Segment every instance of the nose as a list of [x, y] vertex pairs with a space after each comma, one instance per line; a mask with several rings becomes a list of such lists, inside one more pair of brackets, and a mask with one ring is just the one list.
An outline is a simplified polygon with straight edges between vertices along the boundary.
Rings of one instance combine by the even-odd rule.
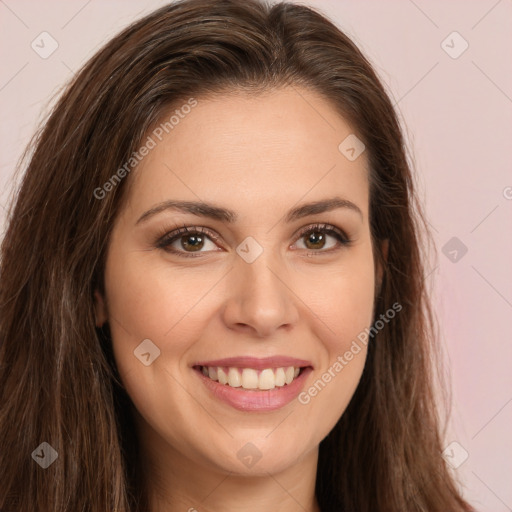
[[264, 338], [269, 337], [277, 333], [278, 329], [289, 331], [296, 325], [300, 317], [298, 307], [300, 300], [296, 294], [290, 275], [283, 265], [268, 257], [266, 250], [253, 262], [249, 263], [238, 257], [234, 263], [235, 267], [228, 275], [229, 283], [227, 288], [229, 291], [223, 309], [223, 320], [228, 328], [244, 333], [245, 335]]

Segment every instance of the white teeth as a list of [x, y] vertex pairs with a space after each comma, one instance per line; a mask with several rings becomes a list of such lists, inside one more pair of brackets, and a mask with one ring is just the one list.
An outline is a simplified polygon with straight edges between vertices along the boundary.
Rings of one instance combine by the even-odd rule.
[[242, 372], [242, 378], [241, 382], [243, 388], [248, 389], [254, 389], [258, 388], [259, 379], [258, 378], [258, 374], [256, 370], [248, 368], [244, 368]]
[[228, 375], [228, 382], [231, 387], [242, 387], [241, 376], [239, 372], [236, 368], [229, 368]]
[[265, 390], [272, 389], [275, 387], [275, 378], [274, 371], [271, 369], [265, 369], [261, 371], [259, 378], [259, 389]]
[[218, 380], [220, 384], [228, 384], [228, 378], [226, 373], [222, 368], [218, 367], [217, 370]]
[[285, 372], [283, 368], [277, 368], [275, 372], [275, 385], [281, 387], [285, 385], [286, 378], [285, 377]]
[[286, 384], [290, 384], [293, 380], [294, 376], [294, 367], [290, 366], [291, 367], [287, 367], [285, 371], [285, 380]]
[[240, 387], [250, 390], [268, 390], [290, 384], [300, 374], [300, 368], [291, 366], [287, 367], [273, 368], [264, 369], [260, 371], [250, 368], [243, 369], [235, 367], [224, 368], [220, 367], [207, 367], [203, 366], [201, 370], [203, 374], [213, 380], [217, 381], [221, 384], [233, 387]]

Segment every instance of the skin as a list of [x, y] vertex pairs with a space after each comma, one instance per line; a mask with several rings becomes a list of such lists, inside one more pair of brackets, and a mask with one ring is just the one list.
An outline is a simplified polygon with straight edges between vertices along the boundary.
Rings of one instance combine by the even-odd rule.
[[[314, 368], [304, 387], [305, 391], [347, 351], [359, 333], [372, 324], [375, 284], [381, 280], [382, 268], [375, 266], [370, 237], [367, 153], [350, 162], [337, 147], [353, 130], [323, 97], [304, 88], [286, 87], [256, 96], [232, 92], [198, 100], [198, 104], [149, 154], [132, 174], [126, 202], [116, 220], [109, 245], [105, 273], [105, 297], [96, 292], [96, 325], [109, 321], [113, 339], [114, 353], [124, 385], [135, 406], [137, 430], [142, 449], [154, 512], [194, 511], [320, 511], [314, 494], [319, 444], [332, 429], [348, 405], [359, 381], [366, 357], [366, 346], [306, 405], [294, 400], [279, 410], [268, 412], [242, 412], [213, 398], [191, 367], [196, 361], [244, 355], [258, 357], [285, 355], [310, 360]], [[206, 236], [198, 258], [179, 257], [156, 246], [158, 237], [183, 225], [208, 228], [219, 237], [217, 241]], [[236, 211], [240, 219], [233, 223], [167, 210], [137, 224], [139, 217], [157, 204], [170, 199], [210, 202]], [[363, 215], [344, 207], [286, 223], [283, 216], [294, 206], [335, 196], [342, 197], [358, 205]], [[309, 235], [298, 237], [299, 230], [318, 222], [335, 225], [352, 240], [351, 246], [341, 246], [333, 236], [324, 232], [325, 242], [307, 245]], [[250, 235], [265, 250], [253, 263], [247, 263], [235, 250]], [[151, 339], [161, 354], [147, 367], [133, 353], [144, 339]], [[261, 452], [261, 459], [249, 469], [239, 459], [236, 453], [250, 441]], [[178, 239], [171, 245], [178, 251], [198, 254]]]

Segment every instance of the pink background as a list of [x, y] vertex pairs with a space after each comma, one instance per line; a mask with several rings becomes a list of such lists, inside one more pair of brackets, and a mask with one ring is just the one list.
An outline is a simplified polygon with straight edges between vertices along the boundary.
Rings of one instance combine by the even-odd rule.
[[[456, 441], [447, 452], [452, 460], [459, 461], [465, 449], [469, 456], [455, 471], [467, 498], [479, 511], [512, 511], [512, 442], [510, 433], [512, 422], [512, 350], [510, 322], [512, 310], [512, 183], [510, 142], [512, 138], [512, 6], [511, 0], [453, 1], [352, 1], [320, 0], [301, 3], [319, 8], [352, 37], [376, 67], [398, 107], [415, 164], [418, 189], [432, 227], [437, 249], [427, 278], [434, 298], [453, 395], [453, 410], [444, 446]], [[2, 60], [0, 75], [1, 138], [0, 171], [0, 226], [5, 229], [5, 204], [9, 196], [15, 165], [30, 137], [67, 81], [104, 42], [132, 21], [167, 2], [153, 0], [49, 1], [3, 0], [0, 4], [0, 49]], [[30, 46], [44, 30], [58, 42], [57, 50], [44, 60]], [[454, 236], [469, 250], [455, 263], [443, 254], [443, 247]], [[444, 50], [459, 53], [465, 42], [450, 34], [456, 30], [470, 46], [455, 59]]]

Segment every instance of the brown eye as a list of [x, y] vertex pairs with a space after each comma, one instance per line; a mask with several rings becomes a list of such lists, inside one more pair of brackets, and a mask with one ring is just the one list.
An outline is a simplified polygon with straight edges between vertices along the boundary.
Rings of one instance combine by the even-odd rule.
[[215, 250], [217, 246], [213, 243], [212, 239], [217, 239], [214, 235], [204, 228], [199, 228], [183, 226], [182, 228], [171, 232], [165, 235], [157, 242], [156, 246], [168, 252], [174, 253], [186, 257], [195, 257], [197, 252], [197, 256], [206, 251], [200, 251], [206, 246], [208, 250], [207, 242], [209, 241], [212, 245], [211, 250]]
[[[299, 236], [299, 240], [304, 240], [305, 249], [312, 251], [314, 253], [321, 253], [330, 252], [340, 246], [348, 246], [351, 242], [343, 232], [334, 226], [323, 224], [316, 224], [318, 225], [311, 226], [302, 231]], [[325, 249], [328, 242], [329, 237], [335, 239], [335, 243]]]
[[306, 239], [305, 243], [308, 249], [321, 249], [324, 247], [327, 235], [319, 231], [313, 231], [306, 235]]
[[193, 251], [197, 251], [201, 249], [204, 245], [204, 236], [196, 234], [191, 234], [183, 236], [177, 239], [179, 240], [182, 248], [186, 249], [190, 249]]

